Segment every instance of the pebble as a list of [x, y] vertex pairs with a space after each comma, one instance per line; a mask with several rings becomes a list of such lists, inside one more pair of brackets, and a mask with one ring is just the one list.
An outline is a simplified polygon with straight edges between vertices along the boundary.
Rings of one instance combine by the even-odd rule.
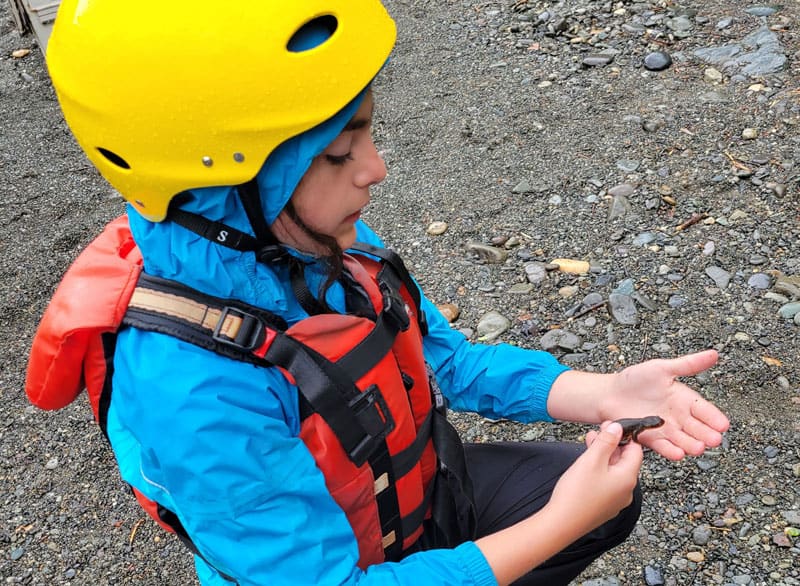
[[629, 296], [616, 293], [609, 294], [609, 310], [615, 320], [619, 323], [625, 325], [636, 325], [639, 320], [637, 311], [633, 299]]
[[508, 252], [504, 249], [473, 242], [467, 244], [469, 250], [477, 254], [479, 258], [488, 263], [499, 264], [505, 262], [508, 257]]
[[770, 6], [754, 6], [746, 9], [745, 10], [746, 13], [754, 16], [765, 17], [773, 15], [777, 12], [777, 8]]
[[538, 284], [545, 280], [547, 276], [547, 272], [543, 263], [529, 263], [524, 266], [524, 270], [528, 281], [533, 284]]
[[668, 53], [660, 51], [656, 51], [645, 56], [644, 61], [644, 67], [649, 70], [654, 71], [661, 71], [667, 69], [672, 63], [672, 58]]
[[713, 67], [705, 68], [704, 75], [705, 79], [709, 81], [714, 83], [718, 83], [722, 81], [723, 77], [722, 73]]
[[781, 306], [779, 309], [779, 315], [785, 319], [791, 319], [800, 313], [800, 302], [792, 302]]
[[490, 311], [481, 318], [476, 329], [478, 336], [478, 341], [485, 342], [493, 341], [510, 328], [510, 322], [506, 317], [495, 311]]
[[772, 280], [768, 274], [762, 273], [754, 273], [748, 280], [748, 286], [755, 289], [765, 290], [769, 288], [771, 284]]
[[608, 190], [608, 194], [615, 197], [620, 196], [627, 197], [633, 194], [636, 188], [632, 185], [627, 183], [623, 183], [613, 187]]
[[748, 140], [752, 140], [758, 138], [758, 131], [753, 128], [744, 128], [741, 135], [743, 139]]
[[24, 554], [25, 553], [25, 549], [23, 547], [19, 547], [12, 550], [10, 554], [10, 557], [12, 561], [16, 561], [20, 559]]
[[617, 219], [623, 217], [629, 213], [631, 209], [631, 206], [626, 196], [618, 195], [613, 197], [609, 208], [608, 219], [611, 220]]
[[692, 551], [687, 553], [686, 558], [691, 561], [696, 563], [700, 563], [704, 561], [705, 557], [703, 553], [698, 551]]
[[449, 323], [453, 323], [459, 317], [460, 313], [460, 309], [457, 305], [450, 303], [438, 304], [437, 307], [442, 315], [446, 318]]
[[550, 261], [550, 264], [556, 265], [560, 272], [571, 274], [587, 274], [590, 269], [590, 262], [573, 259], [561, 258], [557, 258]]
[[581, 342], [579, 337], [573, 333], [563, 329], [551, 329], [540, 340], [541, 348], [547, 351], [552, 351], [560, 348], [569, 351], [575, 350], [579, 347]]
[[647, 586], [664, 586], [664, 579], [661, 571], [657, 568], [648, 564], [644, 569], [644, 574], [645, 582]]
[[621, 159], [616, 162], [617, 168], [623, 171], [628, 173], [632, 173], [638, 170], [641, 164], [640, 161], [627, 159]]
[[715, 285], [721, 289], [725, 289], [731, 281], [731, 274], [720, 267], [715, 265], [711, 265], [705, 269], [705, 273], [714, 281]]
[[692, 540], [694, 544], [702, 546], [707, 544], [711, 538], [712, 532], [711, 528], [707, 525], [702, 525], [695, 528], [692, 533]]
[[428, 227], [426, 232], [430, 235], [440, 235], [445, 233], [448, 228], [448, 223], [441, 221], [433, 221]]

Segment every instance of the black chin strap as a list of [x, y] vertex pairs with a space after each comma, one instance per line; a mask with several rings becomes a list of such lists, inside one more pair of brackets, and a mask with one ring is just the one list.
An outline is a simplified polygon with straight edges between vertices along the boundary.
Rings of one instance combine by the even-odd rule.
[[183, 210], [176, 206], [169, 207], [167, 219], [204, 238], [226, 247], [244, 252], [255, 252], [258, 261], [267, 264], [286, 260], [290, 256], [271, 231], [266, 221], [261, 203], [257, 181], [253, 179], [235, 188], [244, 208], [255, 237], [220, 222], [210, 220], [197, 214]]

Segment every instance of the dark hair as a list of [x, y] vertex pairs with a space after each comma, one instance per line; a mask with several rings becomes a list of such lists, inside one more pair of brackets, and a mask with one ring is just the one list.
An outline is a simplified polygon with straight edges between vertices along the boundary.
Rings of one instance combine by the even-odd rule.
[[325, 301], [325, 295], [332, 284], [339, 279], [343, 270], [343, 251], [334, 237], [320, 233], [312, 229], [301, 219], [293, 205], [291, 198], [284, 208], [289, 218], [305, 232], [313, 241], [322, 246], [325, 251], [323, 257], [328, 269], [328, 276], [324, 283], [322, 284], [318, 293], [318, 299], [323, 306], [328, 309], [327, 303]]

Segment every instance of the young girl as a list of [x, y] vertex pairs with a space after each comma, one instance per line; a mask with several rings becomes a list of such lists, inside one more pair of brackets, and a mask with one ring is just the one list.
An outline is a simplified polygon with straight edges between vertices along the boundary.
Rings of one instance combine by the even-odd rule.
[[[394, 23], [377, 0], [192, 2], [64, 0], [49, 43], [48, 65], [66, 120], [89, 158], [129, 202], [127, 217], [90, 247], [83, 265], [91, 285], [69, 300], [83, 306], [78, 315], [52, 304], [47, 315], [79, 320], [102, 299], [128, 313], [117, 334], [101, 338], [107, 365], [88, 350], [78, 358], [100, 422], [112, 446], [122, 476], [157, 519], [175, 530], [193, 551], [201, 584], [566, 584], [594, 559], [626, 538], [639, 516], [640, 494], [636, 487], [643, 449], [637, 441], [620, 445], [623, 429], [612, 419], [659, 415], [666, 423], [641, 434], [638, 441], [674, 461], [719, 444], [729, 422], [718, 409], [676, 379], [709, 369], [718, 359], [714, 351], [640, 364], [611, 375], [570, 371], [548, 354], [504, 345], [472, 345], [448, 324], [359, 216], [387, 171], [369, 132], [375, 106], [370, 84], [388, 58], [395, 39]], [[602, 424], [587, 436], [587, 447], [556, 443], [511, 443], [462, 446], [444, 417], [445, 399], [450, 409], [527, 422], [553, 419]], [[65, 403], [52, 386], [54, 355], [43, 350], [44, 340], [58, 336], [46, 315], [34, 346], [27, 382], [32, 401], [49, 408]], [[144, 273], [131, 297], [129, 281], [103, 279], [108, 258], [136, 261], [141, 253]]]

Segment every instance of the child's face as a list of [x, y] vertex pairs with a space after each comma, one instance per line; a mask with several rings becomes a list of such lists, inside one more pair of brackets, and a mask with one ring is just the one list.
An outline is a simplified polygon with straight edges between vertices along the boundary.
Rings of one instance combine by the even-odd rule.
[[[369, 187], [382, 181], [386, 175], [386, 167], [374, 144], [371, 134], [373, 100], [371, 92], [367, 92], [358, 110], [339, 136], [319, 155], [315, 158], [294, 192], [291, 199], [297, 215], [313, 231], [335, 238], [340, 247], [344, 250], [355, 242], [356, 234], [354, 224], [359, 218], [362, 210], [370, 201]], [[271, 227], [274, 233], [280, 241], [305, 252], [318, 253], [327, 252], [295, 223], [284, 209]]]

